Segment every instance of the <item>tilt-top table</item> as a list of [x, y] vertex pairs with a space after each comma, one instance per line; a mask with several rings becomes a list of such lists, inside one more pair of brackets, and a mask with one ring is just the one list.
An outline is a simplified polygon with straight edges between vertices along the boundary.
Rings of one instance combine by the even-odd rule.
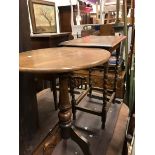
[[[97, 66], [103, 64], [107, 62], [110, 56], [109, 52], [103, 49], [94, 49], [70, 47], [71, 48], [65, 47], [60, 47], [58, 48], [51, 48], [35, 50], [20, 53], [19, 58], [19, 71], [22, 73], [28, 74], [32, 74], [36, 76], [49, 77], [53, 78], [51, 77], [55, 76], [59, 77], [60, 94], [59, 97], [59, 108], [60, 110], [58, 114], [59, 120], [59, 126], [61, 130], [61, 134], [59, 136], [64, 139], [72, 138], [80, 147], [85, 155], [89, 155], [90, 154], [89, 149], [87, 142], [83, 139], [82, 139], [75, 133], [71, 127], [72, 125], [71, 115], [72, 116], [71, 110], [71, 106], [68, 93], [68, 80], [70, 76], [71, 72], [75, 71], [76, 70], [85, 69]], [[57, 142], [53, 142], [52, 146], [55, 146]], [[33, 95], [37, 95], [35, 93], [35, 91]], [[54, 149], [54, 147], [53, 148], [52, 153]]]

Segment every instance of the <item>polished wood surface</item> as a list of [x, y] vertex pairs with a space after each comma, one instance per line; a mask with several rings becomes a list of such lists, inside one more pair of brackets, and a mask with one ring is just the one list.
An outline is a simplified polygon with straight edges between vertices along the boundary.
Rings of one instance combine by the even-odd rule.
[[19, 69], [21, 72], [40, 73], [57, 73], [68, 72], [81, 69], [88, 68], [103, 64], [103, 63], [107, 62], [110, 56], [109, 52], [103, 49], [93, 49], [70, 47], [71, 48], [65, 47], [61, 47], [57, 48], [51, 48], [35, 50], [20, 53], [19, 58]]
[[90, 47], [103, 47], [112, 48], [119, 44], [121, 42], [126, 39], [126, 36], [97, 36], [91, 35], [89, 36], [88, 36], [72, 40], [68, 41], [67, 41], [60, 43], [60, 45], [67, 46], [75, 46]]

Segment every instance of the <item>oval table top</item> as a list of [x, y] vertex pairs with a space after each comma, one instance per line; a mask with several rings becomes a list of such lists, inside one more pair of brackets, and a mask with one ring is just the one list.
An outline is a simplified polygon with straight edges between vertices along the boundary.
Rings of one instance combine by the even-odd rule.
[[71, 47], [59, 47], [55, 48], [50, 48], [34, 50], [29, 51], [20, 53], [19, 56], [19, 68], [20, 72], [37, 73], [57, 73], [70, 72], [76, 70], [90, 68], [104, 63], [107, 62], [111, 54], [107, 50], [94, 48], [89, 48]]

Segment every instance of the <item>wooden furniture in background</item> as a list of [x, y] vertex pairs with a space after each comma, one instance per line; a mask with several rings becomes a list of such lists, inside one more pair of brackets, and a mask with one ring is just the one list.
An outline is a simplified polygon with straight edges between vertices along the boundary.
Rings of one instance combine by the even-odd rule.
[[[72, 32], [71, 23], [71, 6], [62, 6], [58, 7], [59, 11], [60, 27], [60, 32]], [[92, 21], [89, 13], [84, 12], [84, 7], [80, 6], [80, 14], [82, 18], [81, 23], [82, 24], [92, 24]], [[76, 6], [73, 6], [73, 15], [74, 23], [76, 26], [76, 20], [77, 10]]]
[[[116, 92], [116, 97], [122, 99], [124, 98], [125, 84], [125, 71], [121, 70], [123, 69], [123, 66], [122, 66], [119, 73], [117, 74], [119, 75], [118, 78]], [[103, 24], [105, 25], [101, 25], [100, 27], [99, 34], [97, 35], [106, 36], [115, 36], [115, 33], [114, 24]], [[101, 87], [102, 82], [101, 79], [101, 74], [97, 73], [99, 74], [95, 74], [94, 72], [95, 76], [94, 79], [93, 77], [95, 85], [98, 85], [96, 86]], [[109, 82], [108, 89], [112, 89], [112, 85], [113, 85], [112, 79], [114, 78], [114, 74], [112, 71], [111, 74], [110, 72], [108, 76]], [[120, 57], [122, 57], [121, 52], [120, 53]], [[121, 46], [120, 49], [121, 51]]]
[[[88, 36], [60, 43], [61, 46], [76, 47], [92, 47], [93, 50], [94, 46], [96, 48], [108, 49], [107, 50], [112, 53], [115, 49], [116, 51], [116, 64], [114, 68], [115, 72], [115, 75], [113, 89], [110, 95], [110, 100], [109, 98], [108, 105], [108, 109], [106, 106], [101, 109], [104, 111], [108, 111], [111, 104], [115, 99], [116, 95], [116, 84], [118, 77], [118, 64], [119, 52], [120, 52], [119, 48], [122, 41], [126, 39], [126, 36], [95, 36], [89, 35], [91, 36]], [[108, 77], [107, 78], [108, 67], [107, 69], [108, 64], [105, 65], [95, 69], [104, 71], [103, 80], [103, 86], [99, 88], [95, 87], [92, 86], [92, 79], [91, 77], [92, 69], [89, 69], [89, 96], [91, 97], [95, 97], [93, 96], [92, 95], [92, 90], [98, 90], [102, 91], [105, 96], [103, 95], [103, 107], [104, 105], [104, 104], [106, 105], [107, 102], [104, 103], [104, 99], [105, 100], [107, 100], [107, 87]], [[76, 107], [76, 103], [77, 101], [74, 100], [72, 101], [73, 105], [73, 119], [77, 118], [76, 117], [76, 110], [84, 111], [85, 112], [96, 115], [101, 116], [100, 113], [94, 110], [86, 108], [82, 108], [77, 105]], [[102, 127], [104, 130], [105, 121], [102, 117]], [[79, 100], [77, 104], [80, 102]], [[83, 94], [82, 98], [84, 96]], [[106, 116], [105, 114], [105, 116], [104, 119]]]
[[[19, 51], [21, 52], [30, 50], [34, 49], [38, 49], [43, 48], [53, 47], [57, 46], [60, 42], [67, 40], [69, 40], [70, 36], [70, 33], [57, 33], [53, 34], [51, 33], [47, 33], [39, 35], [35, 35], [31, 36], [29, 17], [28, 7], [27, 4], [27, 0], [21, 0], [23, 1], [19, 1], [19, 13], [20, 11], [19, 18]], [[68, 32], [72, 32], [70, 31], [65, 31]]]
[[[116, 58], [115, 75], [115, 84], [116, 86], [116, 82], [118, 71], [118, 62], [119, 54], [120, 50], [119, 49], [121, 42], [125, 40], [126, 38], [126, 36], [95, 36], [92, 35], [88, 36], [81, 38], [76, 39], [68, 41], [67, 41], [60, 43], [60, 46], [77, 47], [90, 47], [103, 48], [107, 50], [112, 53], [115, 49], [116, 51]], [[116, 89], [117, 88], [113, 89], [116, 90]]]
[[112, 24], [105, 24], [100, 26], [99, 35], [104, 36], [114, 36], [115, 35], [115, 31]]
[[[125, 71], [120, 71], [118, 75], [118, 79], [116, 85], [116, 98], [122, 99], [124, 98], [125, 84]], [[96, 71], [98, 70], [91, 72], [92, 81], [92, 85], [96, 87], [102, 88], [103, 84], [103, 73], [100, 71]], [[87, 70], [79, 70], [81, 71], [76, 71], [74, 72], [75, 76], [79, 77], [77, 76], [83, 77], [83, 81], [81, 82], [84, 86], [86, 82], [88, 84], [89, 82], [89, 71]], [[109, 90], [113, 90], [115, 76], [114, 73], [108, 73], [107, 89]], [[80, 87], [82, 86], [79, 83]]]
[[[20, 53], [19, 58], [19, 69], [21, 74], [26, 74], [27, 76], [31, 75], [36, 76], [43, 76], [48, 77], [59, 76], [60, 84], [59, 108], [60, 110], [58, 114], [59, 120], [59, 126], [61, 130], [58, 131], [58, 134], [52, 135], [59, 137], [57, 141], [53, 139], [53, 141], [51, 145], [56, 146], [59, 141], [63, 138], [63, 139], [67, 139], [71, 137], [81, 148], [83, 152], [85, 155], [89, 155], [90, 153], [88, 145], [86, 140], [80, 138], [74, 131], [71, 127], [71, 105], [69, 100], [68, 89], [68, 79], [70, 76], [70, 72], [77, 70], [89, 68], [97, 66], [103, 64], [109, 60], [110, 54], [108, 51], [101, 49], [75, 48], [77, 47], [70, 48], [66, 47], [62, 47], [60, 48], [50, 48], [31, 51]], [[36, 95], [34, 91], [30, 88], [29, 88], [31, 91], [31, 95], [34, 96]], [[54, 146], [51, 151], [53, 152]], [[29, 81], [26, 82], [29, 84]], [[32, 112], [34, 111], [30, 111], [30, 113]]]
[[111, 23], [115, 23], [116, 19], [116, 15], [115, 11], [108, 11], [108, 12], [105, 16], [104, 23], [107, 24]]
[[95, 36], [91, 35], [86, 37], [76, 39], [63, 42], [58, 45], [62, 46], [79, 47], [89, 47], [102, 48], [107, 50], [111, 52], [113, 52], [113, 50], [117, 49], [118, 46], [119, 48], [119, 44], [126, 39], [126, 36], [120, 35], [122, 36]]
[[38, 49], [45, 48], [54, 47], [58, 46], [60, 42], [68, 40], [70, 40], [71, 34], [70, 32], [65, 32], [63, 33], [52, 33], [54, 34], [50, 33], [36, 34], [30, 36], [31, 42], [32, 40], [32, 45], [31, 49]]

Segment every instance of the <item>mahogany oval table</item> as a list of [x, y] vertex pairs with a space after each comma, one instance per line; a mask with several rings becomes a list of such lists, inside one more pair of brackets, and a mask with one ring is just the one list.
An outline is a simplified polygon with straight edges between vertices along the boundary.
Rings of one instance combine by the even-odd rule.
[[107, 51], [103, 49], [97, 49], [70, 47], [61, 47], [57, 48], [51, 48], [35, 50], [24, 52], [19, 54], [19, 71], [21, 72], [34, 74], [37, 76], [50, 76], [48, 77], [55, 75], [59, 76], [60, 87], [59, 104], [59, 110], [60, 110], [58, 114], [59, 120], [59, 126], [61, 130], [61, 137], [64, 139], [72, 138], [80, 146], [82, 150], [85, 155], [89, 155], [90, 154], [88, 146], [86, 140], [79, 138], [78, 137], [71, 127], [71, 105], [69, 100], [68, 89], [68, 79], [70, 75], [70, 73], [76, 70], [85, 69], [97, 66], [103, 64], [107, 62], [111, 54]]

